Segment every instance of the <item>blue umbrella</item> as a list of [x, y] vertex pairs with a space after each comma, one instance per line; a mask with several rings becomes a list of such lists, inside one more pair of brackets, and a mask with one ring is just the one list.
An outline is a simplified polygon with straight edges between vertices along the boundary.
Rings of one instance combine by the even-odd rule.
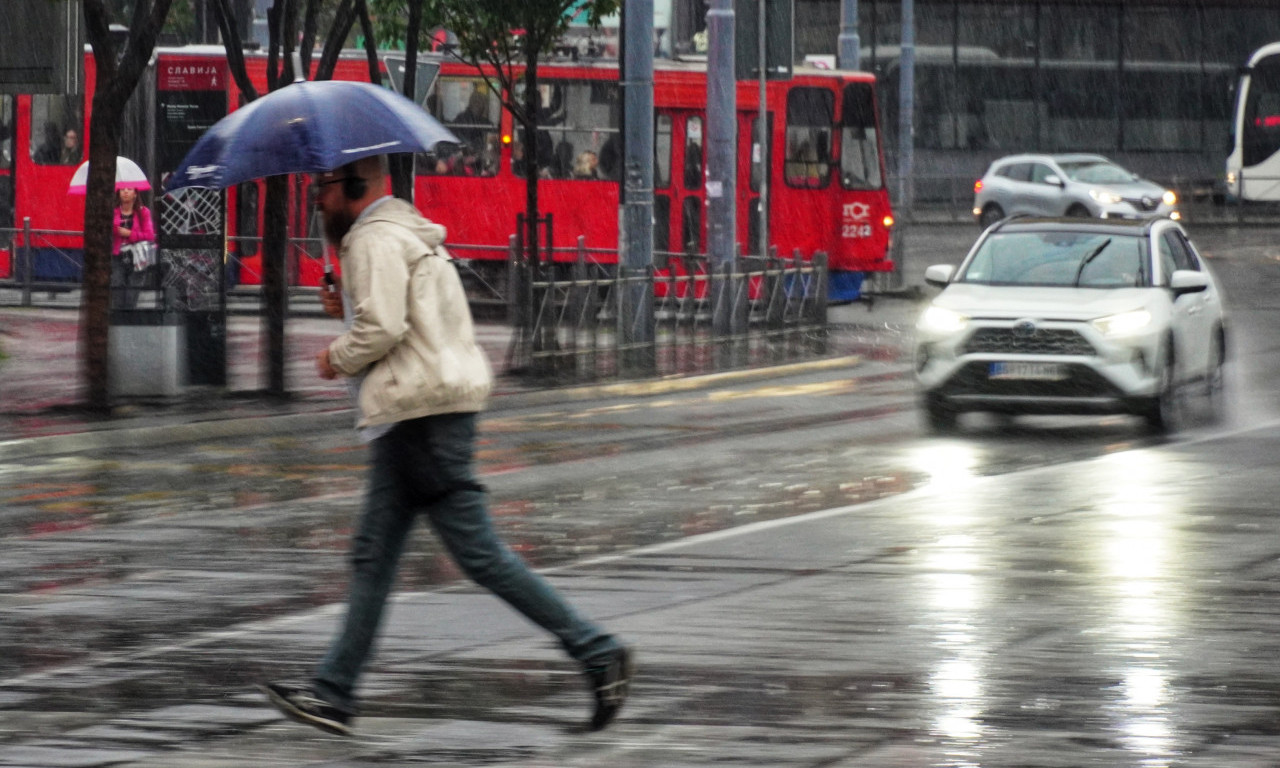
[[347, 81], [306, 81], [291, 84], [264, 96], [220, 119], [199, 139], [164, 185], [168, 191], [185, 187], [225, 188], [252, 179], [274, 175], [328, 171], [369, 155], [427, 151], [440, 142], [460, 143], [452, 133], [410, 100], [390, 90], [367, 83]]

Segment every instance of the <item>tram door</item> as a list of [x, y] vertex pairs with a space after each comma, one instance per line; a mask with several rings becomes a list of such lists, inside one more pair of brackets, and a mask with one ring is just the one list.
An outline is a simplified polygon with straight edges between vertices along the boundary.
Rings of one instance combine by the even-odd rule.
[[[761, 147], [758, 132], [758, 111], [743, 111], [738, 113], [737, 165], [737, 197], [736, 201], [737, 221], [736, 235], [743, 254], [760, 255], [761, 226], [766, 220], [762, 220], [761, 211], [762, 203], [761, 190], [766, 188], [769, 195], [773, 193], [773, 175], [764, 176], [771, 167], [769, 148], [772, 143], [773, 113], [768, 113], [767, 130], [765, 142]], [[761, 181], [768, 178], [767, 188]]]
[[674, 132], [673, 137], [675, 145], [673, 175], [673, 186], [676, 191], [672, 214], [674, 225], [673, 250], [686, 254], [704, 254], [706, 249], [705, 194], [705, 120], [701, 112], [688, 112], [674, 113]]

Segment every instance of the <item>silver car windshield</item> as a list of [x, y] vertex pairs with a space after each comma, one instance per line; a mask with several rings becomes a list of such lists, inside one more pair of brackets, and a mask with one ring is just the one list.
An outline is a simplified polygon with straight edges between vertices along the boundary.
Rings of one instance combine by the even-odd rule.
[[1021, 232], [1017, 233], [995, 233], [985, 239], [955, 282], [1010, 286], [1080, 287], [1106, 289], [1151, 285], [1146, 238], [1136, 236], [1077, 232]]
[[1058, 164], [1069, 179], [1083, 183], [1105, 184], [1114, 183], [1127, 183], [1135, 180], [1135, 176], [1132, 172], [1111, 163], [1092, 161], [1088, 162], [1066, 163]]

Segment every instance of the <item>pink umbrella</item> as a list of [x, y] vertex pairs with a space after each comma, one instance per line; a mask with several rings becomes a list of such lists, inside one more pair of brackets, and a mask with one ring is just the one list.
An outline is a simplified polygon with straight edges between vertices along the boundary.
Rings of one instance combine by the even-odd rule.
[[[151, 186], [148, 181], [146, 175], [135, 162], [124, 157], [118, 156], [116, 174], [116, 190], [128, 188], [138, 190], [150, 190]], [[89, 166], [89, 162], [85, 161], [77, 168], [71, 180], [68, 190], [68, 194], [77, 195], [85, 195]]]

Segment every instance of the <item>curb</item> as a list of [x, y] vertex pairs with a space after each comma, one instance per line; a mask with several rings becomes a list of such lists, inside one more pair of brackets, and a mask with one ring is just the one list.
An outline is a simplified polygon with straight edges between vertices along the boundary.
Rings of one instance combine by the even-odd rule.
[[[348, 407], [311, 413], [272, 414], [257, 416], [141, 426], [110, 427], [80, 432], [0, 441], [0, 461], [42, 456], [133, 448], [254, 435], [269, 436], [306, 433], [342, 427], [354, 428], [354, 409]], [[487, 412], [501, 412], [561, 403], [620, 397], [642, 397], [713, 388], [777, 377], [856, 367], [862, 359], [855, 355], [691, 376], [671, 376], [658, 379], [556, 388], [533, 389], [491, 395]]]

